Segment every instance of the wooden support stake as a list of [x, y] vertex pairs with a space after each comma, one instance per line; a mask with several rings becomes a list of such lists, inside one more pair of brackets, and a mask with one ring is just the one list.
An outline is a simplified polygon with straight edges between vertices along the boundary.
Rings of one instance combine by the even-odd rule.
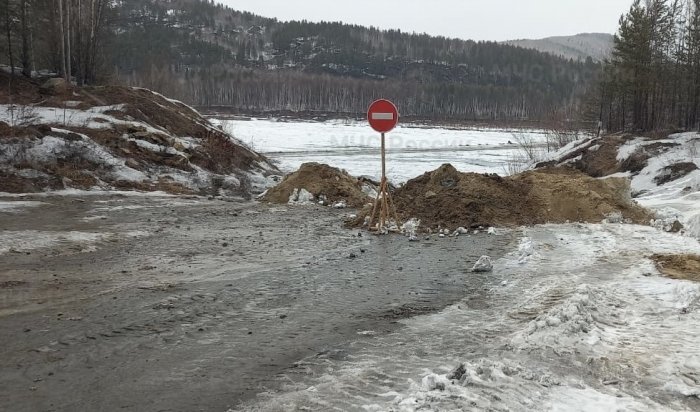
[[[397, 225], [398, 223], [395, 208], [389, 192], [388, 181], [386, 174], [386, 155], [385, 134], [382, 132], [381, 139], [381, 150], [382, 176], [376, 200], [373, 207], [369, 225], [370, 225], [369, 230], [375, 230], [380, 234], [383, 230], [387, 226], [392, 218]], [[377, 211], [379, 215], [377, 225], [375, 228], [375, 223], [377, 216]]]

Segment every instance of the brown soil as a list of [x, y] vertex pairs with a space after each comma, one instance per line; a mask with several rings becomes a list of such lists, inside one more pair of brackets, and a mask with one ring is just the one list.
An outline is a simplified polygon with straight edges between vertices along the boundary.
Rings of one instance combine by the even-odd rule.
[[[603, 177], [620, 172], [630, 172], [634, 174], [638, 173], [646, 167], [649, 159], [665, 152], [679, 144], [675, 143], [659, 142], [648, 144], [641, 147], [621, 163], [617, 159], [619, 148], [626, 142], [636, 137], [628, 134], [615, 134], [592, 140], [578, 150], [557, 161], [538, 164], [537, 168], [556, 166], [575, 158], [581, 156], [580, 160], [567, 164], [592, 177]], [[600, 147], [596, 150], [589, 149], [596, 145]], [[653, 140], [650, 136], [648, 140]]]
[[497, 175], [485, 175], [473, 173], [460, 173], [452, 165], [446, 164], [438, 169], [411, 180], [393, 194], [397, 212], [402, 220], [418, 218], [426, 228], [439, 226], [454, 228], [462, 226], [536, 224], [531, 212], [521, 206], [530, 189], [526, 184], [518, 184], [511, 180], [502, 178]]
[[39, 178], [33, 179], [15, 175], [2, 170], [0, 170], [0, 192], [13, 193], [32, 193], [39, 192], [46, 189], [61, 189], [64, 187], [59, 177], [54, 176], [48, 179], [44, 178]]
[[687, 254], [681, 255], [666, 255], [658, 254], [652, 256], [651, 259], [656, 263], [659, 270], [664, 276], [675, 279], [684, 280], [688, 280], [700, 282], [700, 256]]
[[[629, 182], [625, 179], [594, 179], [576, 170], [564, 168], [550, 168], [528, 172], [505, 178], [497, 176], [458, 172], [453, 166], [446, 164], [436, 170], [414, 179], [395, 192], [393, 196], [400, 219], [419, 218], [425, 228], [447, 228], [489, 226], [511, 226], [550, 223], [563, 223], [567, 221], [586, 222], [601, 222], [608, 214], [619, 211], [623, 217], [637, 223], [649, 222], [650, 215], [646, 210], [633, 203], [629, 195]], [[362, 215], [355, 223], [361, 224], [364, 219]]]
[[537, 218], [537, 223], [560, 223], [568, 221], [587, 222], [599, 222], [612, 212], [621, 212], [624, 219], [629, 219], [635, 223], [648, 223], [651, 216], [650, 212], [633, 202], [630, 195], [630, 185], [628, 180], [624, 178], [617, 178], [597, 179], [573, 169], [563, 168], [551, 168], [536, 171], [532, 171], [511, 177], [517, 182], [522, 182], [530, 188], [528, 204], [532, 204], [539, 213], [534, 213]]
[[[22, 76], [12, 76], [4, 71], [0, 71], [0, 82], [3, 86], [0, 89], [0, 104], [29, 104], [34, 103], [40, 100], [42, 96], [39, 92], [40, 84], [38, 80], [28, 79]], [[12, 95], [8, 94], [9, 85], [11, 84]]]
[[115, 188], [123, 190], [133, 190], [145, 192], [157, 191], [161, 191], [172, 194], [185, 195], [192, 195], [196, 194], [194, 191], [180, 184], [164, 179], [159, 179], [157, 183], [145, 182], [117, 181], [113, 184]]
[[299, 170], [287, 176], [276, 186], [268, 191], [263, 200], [268, 202], [286, 204], [295, 189], [305, 189], [311, 193], [317, 198], [322, 195], [326, 196], [329, 202], [346, 201], [349, 207], [360, 208], [373, 200], [361, 191], [361, 183], [346, 172], [324, 164], [312, 163], [306, 163], [301, 166]]
[[630, 138], [626, 136], [608, 136], [594, 143], [600, 144], [599, 150], [591, 151], [587, 149], [582, 154], [582, 159], [575, 164], [576, 168], [593, 177], [602, 177], [619, 172], [620, 168], [617, 158], [619, 147]]

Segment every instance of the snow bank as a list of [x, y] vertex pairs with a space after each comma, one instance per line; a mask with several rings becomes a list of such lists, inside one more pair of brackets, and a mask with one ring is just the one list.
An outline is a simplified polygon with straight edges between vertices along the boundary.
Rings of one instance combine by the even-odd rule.
[[667, 173], [666, 168], [680, 163], [693, 163], [700, 168], [700, 134], [694, 133], [684, 133], [671, 136], [667, 139], [655, 140], [635, 139], [627, 143], [620, 148], [618, 154], [618, 160], [624, 160], [641, 148], [652, 145], [665, 144], [670, 146], [667, 150], [649, 159], [647, 166], [636, 175], [632, 176], [632, 190], [641, 194], [636, 200], [642, 205], [656, 211], [658, 222], [652, 222], [663, 228], [668, 228], [673, 224], [672, 217], [676, 217], [685, 228], [685, 233], [696, 238], [700, 238], [700, 186], [700, 170], [693, 171], [682, 177], [660, 184], [657, 179]]

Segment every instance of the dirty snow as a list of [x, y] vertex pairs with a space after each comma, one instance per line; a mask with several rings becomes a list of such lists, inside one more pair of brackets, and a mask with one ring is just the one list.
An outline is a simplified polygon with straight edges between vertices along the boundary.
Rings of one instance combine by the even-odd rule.
[[288, 204], [305, 205], [312, 204], [315, 199], [313, 195], [307, 190], [303, 188], [299, 189], [295, 188], [289, 198]]
[[16, 213], [26, 211], [31, 208], [40, 206], [46, 204], [38, 201], [0, 201], [0, 213]]
[[[9, 139], [0, 145], [0, 163], [11, 164], [9, 160], [23, 160], [32, 165], [38, 165], [34, 170], [28, 169], [18, 170], [8, 167], [8, 172], [30, 178], [45, 177], [39, 170], [44, 169], [40, 165], [53, 162], [58, 158], [69, 158], [74, 155], [81, 157], [99, 166], [100, 176], [92, 176], [97, 179], [96, 190], [108, 188], [107, 182], [117, 181], [154, 183], [164, 176], [171, 178], [175, 182], [194, 191], [212, 188], [212, 179], [223, 179], [224, 184], [220, 189], [222, 194], [237, 194], [241, 185], [239, 178], [233, 175], [218, 175], [207, 171], [195, 165], [191, 165], [193, 172], [187, 172], [173, 167], [155, 166], [143, 171], [127, 166], [125, 158], [115, 156], [108, 150], [84, 134], [75, 133], [65, 129], [71, 127], [95, 129], [108, 129], [118, 126], [134, 128], [161, 137], [166, 144], [157, 144], [127, 135], [121, 136], [124, 140], [132, 142], [145, 150], [190, 158], [183, 150], [195, 148], [201, 144], [201, 140], [188, 136], [174, 136], [164, 128], [131, 119], [123, 120], [106, 113], [113, 111], [124, 111], [125, 105], [98, 106], [83, 110], [72, 108], [58, 108], [34, 106], [0, 105], [0, 120], [13, 125], [51, 125], [53, 133], [40, 139]], [[260, 170], [250, 174], [250, 183], [253, 191], [261, 191], [272, 184], [269, 178], [264, 177]], [[210, 130], [214, 130], [215, 126], [207, 120], [193, 115], [191, 120]], [[230, 140], [237, 144], [242, 144], [238, 139], [228, 136]], [[62, 135], [70, 134], [70, 139], [64, 139]], [[187, 107], [182, 103], [167, 99], [172, 102]], [[80, 138], [76, 142], [75, 135]], [[28, 177], [28, 172], [34, 175]]]
[[472, 272], [477, 272], [475, 273], [484, 272], [491, 272], [493, 269], [493, 265], [490, 257], [488, 256], [482, 256], [474, 265], [472, 268]]
[[[53, 125], [60, 125], [74, 127], [84, 127], [92, 129], [108, 129], [116, 125], [129, 126], [143, 128], [148, 132], [165, 136], [170, 135], [166, 130], [157, 128], [142, 122], [126, 120], [121, 120], [107, 114], [105, 112], [114, 111], [123, 111], [125, 105], [100, 106], [96, 106], [85, 110], [66, 108], [60, 108], [33, 106], [20, 106], [0, 105], [0, 120], [10, 124], [26, 124], [30, 123], [34, 125], [44, 124]], [[21, 116], [17, 118], [17, 110], [18, 106], [22, 108]]]
[[700, 170], [696, 170], [681, 178], [662, 185], [655, 184], [654, 179], [660, 175], [665, 167], [682, 162], [692, 162], [700, 167], [700, 134], [695, 133], [672, 134], [668, 139], [654, 140], [647, 140], [640, 138], [629, 141], [619, 149], [618, 160], [624, 160], [641, 147], [659, 143], [675, 143], [679, 146], [670, 147], [668, 151], [650, 159], [647, 166], [638, 174], [631, 177], [632, 183], [632, 190], [641, 194], [636, 200], [643, 206], [657, 211], [658, 225], [667, 227], [677, 219], [685, 226], [685, 231], [688, 235], [700, 238]]
[[0, 255], [10, 253], [24, 253], [42, 249], [54, 249], [59, 248], [59, 251], [53, 251], [59, 254], [70, 254], [91, 252], [97, 250], [101, 242], [116, 240], [121, 236], [128, 237], [141, 237], [148, 236], [150, 233], [143, 231], [134, 231], [123, 233], [119, 235], [107, 232], [84, 232], [78, 231], [58, 232], [27, 230], [25, 231], [0, 231]]

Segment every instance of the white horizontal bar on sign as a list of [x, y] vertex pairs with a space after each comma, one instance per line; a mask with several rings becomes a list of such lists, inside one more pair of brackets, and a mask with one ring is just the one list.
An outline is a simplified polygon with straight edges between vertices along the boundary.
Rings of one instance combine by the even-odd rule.
[[394, 120], [394, 114], [392, 113], [372, 113], [372, 119], [375, 120]]

